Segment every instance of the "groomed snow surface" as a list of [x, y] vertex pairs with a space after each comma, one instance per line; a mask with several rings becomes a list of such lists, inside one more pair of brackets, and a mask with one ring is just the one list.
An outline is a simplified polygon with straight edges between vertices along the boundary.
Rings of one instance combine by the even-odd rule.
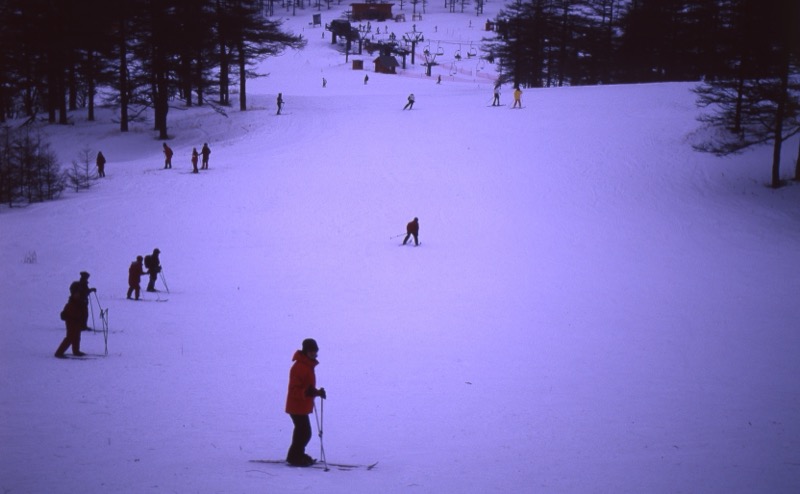
[[[313, 10], [286, 20], [286, 28], [308, 37], [307, 49], [268, 59], [260, 69], [270, 77], [249, 81], [249, 110], [173, 107], [168, 115], [174, 168], [164, 171], [160, 144], [148, 119], [122, 135], [109, 108], [89, 123], [83, 110], [70, 115], [74, 125], [45, 129], [65, 166], [85, 148], [105, 153], [107, 177], [87, 191], [65, 193], [59, 201], [0, 211], [2, 357], [0, 367], [0, 493], [518, 493], [800, 493], [800, 298], [800, 186], [769, 189], [770, 147], [727, 159], [697, 153], [689, 146], [698, 127], [691, 83], [525, 90], [522, 110], [511, 110], [511, 88], [503, 87], [502, 107], [490, 108], [494, 69], [470, 58], [454, 63], [453, 53], [486, 35], [479, 27], [501, 7], [489, 4], [486, 15], [451, 14], [433, 5], [416, 28], [448, 50], [429, 79], [418, 64], [391, 76], [372, 72], [372, 57], [362, 54], [366, 71], [353, 70], [320, 29], [308, 26]], [[320, 342], [318, 384], [326, 388], [323, 441], [329, 462], [379, 464], [374, 470], [328, 471], [252, 463], [250, 459], [282, 459], [288, 447], [293, 424], [283, 410], [291, 355], [308, 336]], [[109, 356], [79, 362], [52, 357], [65, 332], [59, 316], [72, 281], [86, 269], [110, 321]], [[170, 293], [145, 294], [146, 302], [125, 301], [129, 263], [159, 247]], [[208, 142], [212, 150], [209, 170], [191, 175], [190, 152]], [[419, 216], [421, 247], [400, 246], [406, 223]], [[783, 174], [790, 179], [798, 143], [796, 137], [784, 145]], [[82, 350], [102, 355], [103, 335], [84, 332]], [[400, 34], [412, 30], [410, 22], [372, 23]], [[286, 100], [284, 115], [274, 115], [277, 92]], [[338, 17], [343, 7], [322, 11], [324, 23]], [[319, 458], [317, 427], [307, 452]], [[413, 111], [402, 111], [408, 93], [417, 95]]]

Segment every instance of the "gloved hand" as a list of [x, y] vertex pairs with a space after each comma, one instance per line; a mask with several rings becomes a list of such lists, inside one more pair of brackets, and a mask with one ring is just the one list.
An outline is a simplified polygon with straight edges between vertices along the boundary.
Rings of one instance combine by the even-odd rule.
[[321, 397], [322, 399], [326, 399], [326, 392], [324, 388], [319, 388], [317, 391], [317, 396]]
[[95, 289], [97, 288], [92, 287], [94, 288], [90, 288], [89, 293], [90, 291], [90, 293], [98, 291]]

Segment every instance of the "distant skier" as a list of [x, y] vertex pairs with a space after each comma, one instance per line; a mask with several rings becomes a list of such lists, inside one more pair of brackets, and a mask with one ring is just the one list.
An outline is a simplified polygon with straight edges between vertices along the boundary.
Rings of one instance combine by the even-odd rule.
[[323, 77], [322, 80], [322, 87], [325, 88], [326, 88], [327, 84], [327, 81], [325, 77]]
[[412, 93], [408, 96], [406, 105], [403, 108], [403, 110], [409, 109], [409, 110], [413, 109], [413, 106], [415, 101], [415, 97], [413, 93]]
[[514, 102], [512, 108], [522, 108], [521, 102], [521, 98], [522, 92], [518, 85], [516, 85], [514, 91], [513, 95], [514, 99]]
[[192, 151], [191, 160], [191, 161], [193, 168], [193, 172], [191, 173], [198, 173], [198, 162], [199, 156], [198, 152], [195, 146]]
[[71, 345], [73, 356], [82, 356], [86, 355], [80, 349], [81, 333], [85, 325], [83, 322], [88, 315], [86, 312], [86, 308], [81, 299], [80, 290], [78, 282], [73, 282], [70, 287], [70, 296], [61, 313], [61, 319], [65, 321], [66, 331], [66, 335], [57, 349], [54, 355], [58, 358], [65, 358], [65, 352]]
[[494, 88], [493, 93], [493, 99], [492, 106], [500, 106], [500, 84], [496, 84]]
[[365, 75], [364, 80], [364, 85], [368, 85], [367, 84], [369, 80], [369, 76], [367, 75], [369, 74]]
[[441, 79], [442, 81], [441, 75], [438, 75], [437, 80], [437, 84], [441, 84]]
[[324, 388], [316, 388], [315, 368], [318, 364], [317, 356], [319, 348], [315, 340], [310, 338], [303, 341], [301, 350], [297, 350], [292, 359], [294, 363], [290, 370], [288, 389], [285, 411], [289, 414], [294, 425], [291, 445], [288, 451], [286, 460], [290, 465], [305, 467], [313, 465], [315, 461], [305, 453], [305, 449], [312, 436], [312, 431], [309, 416], [312, 412], [314, 407], [314, 398], [318, 396], [326, 400], [326, 393]]
[[157, 247], [152, 254], [145, 256], [144, 261], [144, 265], [147, 270], [147, 274], [149, 275], [149, 282], [146, 290], [149, 292], [156, 292], [155, 286], [160, 270], [161, 272], [160, 257], [160, 251]]
[[98, 176], [102, 178], [103, 177], [105, 177], [104, 166], [105, 166], [106, 160], [102, 152], [98, 152], [96, 159], [96, 164], [98, 172]]
[[165, 143], [163, 143], [163, 152], [165, 156], [165, 169], [170, 169], [172, 168], [172, 164], [171, 162], [173, 154], [173, 150]]
[[277, 98], [277, 115], [280, 115], [284, 102], [283, 98], [282, 97], [282, 93], [278, 93]]
[[202, 162], [201, 169], [207, 170], [208, 168], [209, 157], [211, 153], [211, 151], [207, 143], [204, 143], [204, 144], [200, 152], [202, 156]]
[[412, 221], [408, 223], [406, 228], [407, 232], [406, 236], [403, 241], [403, 245], [405, 245], [413, 234], [414, 241], [416, 246], [420, 245], [418, 239], [419, 228], [419, 224], [418, 219], [416, 216]]
[[129, 288], [127, 294], [127, 299], [131, 299], [131, 295], [135, 293], [135, 300], [139, 300], [140, 296], [140, 278], [144, 275], [143, 262], [143, 256], [137, 256], [136, 260], [132, 262], [129, 268]]

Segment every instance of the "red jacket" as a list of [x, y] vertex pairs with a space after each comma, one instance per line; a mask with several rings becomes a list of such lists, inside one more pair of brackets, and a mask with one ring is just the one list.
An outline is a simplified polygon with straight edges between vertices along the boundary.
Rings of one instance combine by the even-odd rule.
[[316, 389], [316, 381], [314, 368], [318, 365], [318, 361], [310, 358], [298, 349], [293, 356], [294, 365], [291, 368], [290, 372], [286, 405], [286, 413], [294, 415], [312, 414], [314, 402], [314, 392]]
[[140, 285], [140, 278], [143, 274], [143, 267], [139, 261], [135, 261], [131, 263], [129, 270], [129, 286], [136, 287]]
[[417, 220], [413, 220], [407, 224], [407, 233], [417, 235], [419, 231], [419, 224]]

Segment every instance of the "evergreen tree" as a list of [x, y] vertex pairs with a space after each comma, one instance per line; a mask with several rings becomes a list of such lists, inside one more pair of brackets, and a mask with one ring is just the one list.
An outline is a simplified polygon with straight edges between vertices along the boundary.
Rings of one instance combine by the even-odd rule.
[[[726, 51], [729, 69], [715, 79], [708, 81], [697, 88], [698, 105], [711, 110], [700, 117], [710, 137], [695, 145], [696, 149], [721, 155], [737, 153], [755, 145], [773, 143], [771, 185], [778, 188], [781, 184], [780, 173], [780, 158], [783, 141], [800, 132], [800, 51], [795, 21], [800, 11], [797, 4], [771, 0], [765, 1], [743, 0], [736, 3], [731, 30], [739, 36]], [[800, 179], [800, 166], [795, 176]]]
[[299, 35], [294, 35], [281, 31], [281, 22], [266, 19], [260, 14], [261, 9], [258, 1], [248, 0], [238, 0], [231, 3], [230, 7], [232, 16], [241, 21], [228, 32], [228, 39], [235, 54], [238, 68], [239, 86], [240, 110], [244, 112], [247, 108], [246, 101], [246, 81], [248, 76], [257, 74], [248, 72], [247, 67], [255, 62], [280, 53], [288, 48], [299, 49], [305, 46], [306, 41]]
[[547, 0], [516, 0], [499, 13], [497, 19], [497, 37], [484, 39], [483, 51], [486, 53], [485, 57], [490, 61], [496, 63], [499, 73], [498, 82], [531, 87], [542, 87], [546, 79], [545, 60], [547, 27], [549, 20], [546, 16]]

